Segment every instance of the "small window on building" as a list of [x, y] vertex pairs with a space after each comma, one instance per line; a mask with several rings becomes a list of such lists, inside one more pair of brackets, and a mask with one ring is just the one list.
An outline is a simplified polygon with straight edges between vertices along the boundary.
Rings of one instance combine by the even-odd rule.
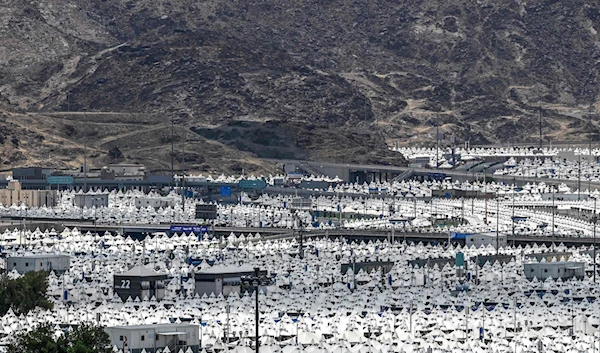
[[544, 269], [544, 272], [547, 273], [548, 271], [548, 269]]
[[141, 335], [140, 339], [141, 341], [145, 341], [145, 336], [143, 335]]
[[121, 341], [123, 341], [123, 336], [120, 336], [119, 339]]
[[27, 263], [26, 261], [25, 266], [28, 267], [29, 265], [28, 261]]
[[155, 335], [155, 340], [158, 341], [159, 340], [159, 336], [157, 335]]
[[16, 267], [17, 266], [16, 262], [13, 262], [13, 266]]
[[474, 239], [473, 238], [469, 239], [472, 241], [470, 242], [474, 242]]
[[532, 272], [533, 274], [534, 270], [533, 267], [532, 269], [531, 267], [530, 272]]

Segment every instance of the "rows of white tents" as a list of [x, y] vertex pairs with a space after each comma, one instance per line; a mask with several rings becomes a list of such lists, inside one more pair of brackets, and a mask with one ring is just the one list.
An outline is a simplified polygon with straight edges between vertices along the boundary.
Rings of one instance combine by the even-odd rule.
[[[588, 247], [573, 248], [557, 245], [554, 250], [572, 253], [571, 260], [585, 262], [588, 275], [584, 279], [528, 281], [522, 270], [528, 254], [548, 251], [547, 246], [506, 247], [499, 250], [500, 255], [515, 256], [507, 264], [487, 263], [479, 268], [475, 262], [477, 256], [497, 254], [492, 247], [438, 246], [385, 241], [352, 243], [339, 239], [307, 239], [301, 252], [297, 240], [262, 241], [257, 234], [229, 235], [227, 244], [212, 240], [199, 240], [193, 235], [174, 235], [156, 234], [142, 241], [107, 233], [96, 235], [79, 233], [76, 229], [61, 231], [37, 232], [34, 238], [41, 242], [28, 244], [20, 253], [61, 253], [71, 255], [71, 270], [59, 276], [50, 274], [48, 291], [55, 303], [54, 310], [39, 310], [20, 317], [11, 312], [0, 319], [1, 344], [9, 342], [15, 333], [28, 330], [40, 323], [52, 323], [58, 335], [66, 327], [84, 322], [95, 322], [107, 326], [184, 322], [200, 323], [203, 350], [247, 351], [252, 346], [254, 331], [254, 293], [198, 295], [189, 274], [234, 266], [257, 267], [268, 271], [274, 281], [259, 296], [261, 350], [265, 352], [317, 351], [322, 352], [453, 352], [458, 351], [497, 352], [525, 352], [535, 350], [558, 352], [589, 352], [593, 350], [600, 318], [599, 289], [590, 273], [594, 266]], [[113, 292], [113, 275], [142, 264], [169, 277], [165, 299], [159, 302], [154, 298], [131, 298], [123, 303]], [[467, 260], [466, 272], [458, 272], [452, 261], [442, 267], [412, 267], [408, 261], [431, 258], [454, 258], [460, 251]], [[390, 271], [341, 271], [341, 264], [391, 260], [394, 264]], [[20, 276], [15, 272], [9, 272], [10, 277]]]

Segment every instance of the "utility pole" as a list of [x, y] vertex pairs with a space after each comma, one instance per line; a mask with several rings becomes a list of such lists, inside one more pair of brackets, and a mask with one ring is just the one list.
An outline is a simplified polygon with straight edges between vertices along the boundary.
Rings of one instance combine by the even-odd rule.
[[468, 322], [469, 318], [469, 302], [467, 301], [464, 306], [465, 306], [465, 343], [468, 339], [469, 333], [469, 326]]
[[341, 230], [342, 226], [342, 208], [341, 199], [338, 193], [338, 199], [339, 217], [339, 227]]
[[581, 179], [581, 178], [581, 150], [578, 156], [578, 202], [580, 199]]
[[436, 169], [439, 169], [439, 123], [436, 122]]
[[229, 342], [230, 322], [230, 305], [228, 301], [226, 304], [226, 315], [227, 313], [226, 320], [226, 329], [225, 333], [226, 347], [226, 351], [228, 351], [229, 347]]
[[554, 252], [555, 246], [555, 194], [554, 187], [552, 184], [551, 188], [552, 186], [552, 252]]
[[[23, 218], [22, 209], [20, 209], [20, 213], [21, 233], [19, 244], [20, 245], [19, 248], [22, 248], [23, 244], [24, 230], [24, 226]], [[20, 204], [23, 205], [23, 203]]]
[[352, 262], [353, 272], [353, 289], [351, 290], [355, 291], [357, 286], [356, 271], [356, 258], [354, 253], [352, 250]]
[[[84, 191], [82, 192], [86, 193], [87, 191], [87, 138], [83, 137], [85, 138], [84, 143], [84, 164], [83, 169], [84, 175]], [[85, 202], [85, 195], [84, 197], [84, 204]]]
[[[514, 300], [514, 313], [513, 320], [514, 328], [514, 332], [516, 335], [517, 327], [516, 315], [517, 305], [517, 299], [515, 295]], [[515, 342], [515, 353], [516, 353], [516, 340], [514, 340]]]
[[515, 246], [515, 185], [515, 179], [513, 176], [513, 183], [512, 202], [512, 233], [513, 245], [513, 249]]
[[484, 185], [484, 209], [485, 207], [484, 214], [484, 222], [486, 225], [487, 227], [487, 168], [484, 168], [484, 181], [483, 179]]
[[542, 149], [543, 142], [542, 137], [542, 107], [540, 103], [539, 110], [539, 146], [540, 152]]
[[499, 253], [499, 237], [500, 233], [499, 226], [499, 201], [497, 197], [496, 202], [497, 205], [496, 210], [496, 255], [500, 254]]
[[[260, 289], [259, 284], [256, 285], [255, 300], [255, 353], [259, 353], [259, 287]], [[255, 268], [255, 275], [257, 278], [260, 276], [259, 272], [259, 268]]]
[[594, 205], [593, 226], [593, 247], [594, 267], [594, 271], [593, 278], [595, 284], [596, 282], [596, 254], [596, 227], [597, 219], [596, 206], [597, 200], [595, 196], [594, 199]]
[[181, 189], [182, 201], [183, 213], [185, 213], [185, 154], [186, 134], [186, 130], [184, 125], [184, 131], [183, 136], [184, 136], [183, 140], [182, 153], [182, 174]]
[[410, 314], [409, 312], [410, 318], [409, 329], [411, 336], [413, 332], [412, 328], [412, 324], [413, 320], [412, 321], [413, 311], [413, 300], [411, 300], [410, 309]]
[[174, 176], [174, 118], [172, 115], [171, 120], [171, 182], [170, 180], [171, 189], [173, 188]]
[[[590, 133], [589, 140], [589, 164], [593, 166], [594, 164], [592, 152], [592, 137], [593, 133]], [[593, 107], [593, 103], [590, 104], [589, 119], [589, 129], [591, 130], [593, 127], [592, 123]], [[591, 183], [592, 175], [591, 172], [588, 176], [588, 192], [590, 196], [591, 194]]]
[[304, 259], [303, 242], [302, 222], [297, 213], [296, 214], [295, 212], [294, 217], [296, 220], [298, 234], [299, 240], [299, 255], [300, 259]]

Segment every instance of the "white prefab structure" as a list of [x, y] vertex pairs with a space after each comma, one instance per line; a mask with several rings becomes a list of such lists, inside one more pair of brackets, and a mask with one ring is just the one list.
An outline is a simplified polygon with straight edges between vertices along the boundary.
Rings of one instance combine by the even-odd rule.
[[[201, 295], [214, 293], [215, 295], [222, 294], [226, 297], [233, 292], [240, 294], [247, 290], [251, 290], [251, 288], [244, 288], [242, 284], [241, 277], [251, 275], [255, 273], [253, 268], [249, 265], [243, 265], [241, 266], [215, 266], [195, 273], [195, 293]], [[261, 286], [260, 289], [265, 292], [266, 287]], [[261, 271], [261, 274], [266, 274], [266, 271]]]
[[108, 194], [91, 194], [78, 194], [74, 195], [73, 201], [75, 206], [81, 208], [85, 207], [89, 208], [98, 207], [108, 207]]
[[535, 277], [539, 280], [544, 280], [550, 277], [554, 279], [559, 279], [566, 280], [575, 277], [580, 279], [584, 277], [585, 273], [585, 265], [583, 262], [563, 261], [556, 261], [552, 262], [544, 262], [524, 263], [524, 273], [526, 278], [530, 280]]
[[63, 273], [69, 269], [70, 265], [70, 258], [68, 255], [46, 254], [33, 254], [29, 255], [7, 256], [7, 271], [9, 272], [15, 269], [21, 274], [32, 271], [53, 271], [59, 274]]
[[498, 235], [494, 232], [487, 232], [489, 233], [467, 234], [465, 237], [465, 245], [469, 246], [474, 246], [478, 248], [482, 246], [486, 247], [490, 245], [496, 249], [498, 243], [498, 247], [505, 247], [507, 244], [507, 235], [500, 234]]
[[139, 197], [135, 199], [135, 204], [137, 208], [146, 208], [149, 206], [156, 209], [161, 208], [165, 208], [174, 205], [174, 199], [170, 197], [147, 197]]
[[125, 352], [136, 353], [141, 353], [143, 349], [148, 353], [154, 353], [159, 350], [164, 351], [167, 346], [170, 352], [186, 352], [189, 347], [193, 353], [198, 353], [200, 350], [200, 325], [182, 323], [180, 324], [166, 324], [127, 326], [106, 327], [105, 329], [112, 345]]
[[145, 171], [145, 167], [143, 165], [133, 164], [109, 164], [106, 169], [118, 175], [144, 175]]

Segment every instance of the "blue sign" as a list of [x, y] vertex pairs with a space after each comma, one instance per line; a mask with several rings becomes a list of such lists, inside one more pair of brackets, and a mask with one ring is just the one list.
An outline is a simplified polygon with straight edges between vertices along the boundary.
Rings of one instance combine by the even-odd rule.
[[197, 233], [201, 233], [202, 231], [202, 227], [198, 226], [190, 226], [178, 225], [180, 226], [175, 225], [171, 225], [170, 228], [170, 233], [193, 233], [191, 232]]
[[444, 173], [438, 173], [430, 172], [429, 174], [428, 172], [428, 177], [431, 179], [435, 180], [440, 181], [446, 178], [448, 176]]
[[227, 197], [231, 196], [232, 192], [232, 191], [231, 187], [227, 186], [221, 186], [220, 189], [220, 196], [223, 197]]
[[72, 185], [74, 182], [74, 178], [71, 176], [50, 176], [46, 178], [48, 185]]
[[465, 233], [451, 232], [451, 234], [450, 234], [452, 239], [465, 239], [469, 236], [473, 234], [471, 233]]
[[204, 233], [208, 233], [208, 227], [206, 226], [202, 226], [201, 228], [201, 232]]

